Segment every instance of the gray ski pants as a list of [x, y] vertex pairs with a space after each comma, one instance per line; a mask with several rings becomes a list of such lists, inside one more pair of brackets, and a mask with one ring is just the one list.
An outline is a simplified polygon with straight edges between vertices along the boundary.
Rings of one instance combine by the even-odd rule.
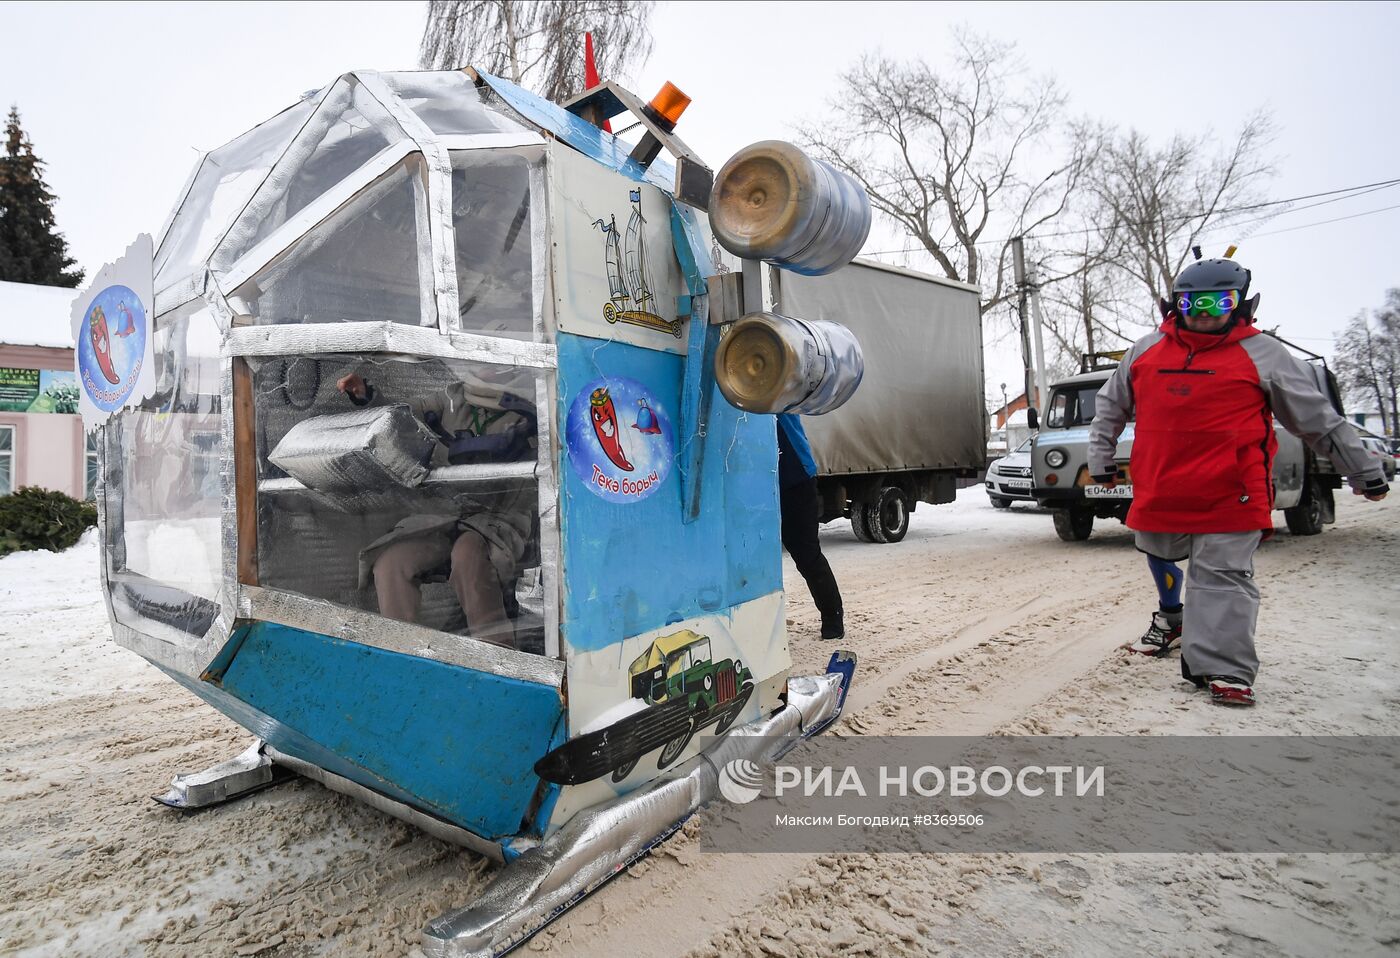
[[1261, 541], [1263, 532], [1180, 534], [1135, 531], [1137, 550], [1171, 562], [1190, 560], [1185, 578], [1181, 649], [1186, 668], [1195, 676], [1228, 675], [1253, 684], [1259, 663], [1255, 648], [1255, 630], [1261, 592], [1254, 581], [1253, 557]]

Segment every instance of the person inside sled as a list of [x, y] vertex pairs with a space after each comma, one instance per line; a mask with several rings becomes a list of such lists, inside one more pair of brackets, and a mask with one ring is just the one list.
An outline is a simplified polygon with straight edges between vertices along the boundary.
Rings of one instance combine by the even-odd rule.
[[[1344, 472], [1355, 493], [1377, 502], [1389, 491], [1379, 464], [1366, 453], [1353, 426], [1337, 413], [1307, 364], [1295, 358], [1274, 336], [1262, 335], [1254, 325], [1259, 296], [1249, 297], [1251, 272], [1230, 258], [1204, 260], [1197, 258], [1176, 277], [1160, 329], [1135, 342], [1099, 393], [1090, 433], [1089, 466], [1095, 482], [1111, 485], [1123, 476], [1114, 459], [1117, 440], [1128, 420], [1137, 419], [1130, 465], [1134, 496], [1125, 524], [1134, 530], [1137, 548], [1146, 554], [1159, 591], [1160, 607], [1145, 635], [1125, 649], [1159, 658], [1180, 647], [1182, 675], [1221, 704], [1252, 705], [1258, 664], [1254, 635], [1260, 595], [1253, 577], [1253, 556], [1261, 541], [1273, 534], [1271, 465], [1277, 449], [1273, 418]], [[1184, 600], [1179, 562], [1189, 559]]]
[[[515, 647], [514, 630], [505, 608], [505, 590], [513, 583], [530, 539], [537, 496], [532, 483], [503, 479], [456, 497], [459, 515], [421, 514], [403, 517], [390, 532], [369, 544], [360, 554], [361, 587], [372, 578], [381, 615], [407, 623], [418, 620], [421, 578], [444, 567], [473, 637], [507, 647]], [[430, 466], [534, 460], [537, 438], [534, 404], [505, 389], [516, 370], [502, 365], [499, 375], [485, 371], [497, 367], [478, 367], [440, 391], [407, 401], [415, 415], [439, 437]], [[385, 396], [359, 371], [339, 378], [336, 387], [358, 406], [379, 405], [395, 401]]]

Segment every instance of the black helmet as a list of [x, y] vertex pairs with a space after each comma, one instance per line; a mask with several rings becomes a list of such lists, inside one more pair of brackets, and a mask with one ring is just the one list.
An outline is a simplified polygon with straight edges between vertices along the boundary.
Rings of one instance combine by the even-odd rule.
[[[1252, 272], [1230, 258], [1199, 259], [1188, 264], [1178, 275], [1172, 285], [1172, 300], [1160, 300], [1160, 307], [1164, 318], [1176, 315], [1175, 303], [1182, 292], [1201, 292], [1239, 290], [1239, 305], [1232, 311], [1227, 330], [1237, 322], [1252, 323], [1259, 301], [1259, 295], [1250, 298], [1248, 294]], [[1193, 249], [1199, 257], [1199, 248]]]
[[1232, 259], [1202, 259], [1190, 263], [1176, 277], [1172, 289], [1173, 293], [1233, 290], [1239, 290], [1242, 301], [1247, 299], [1251, 272]]

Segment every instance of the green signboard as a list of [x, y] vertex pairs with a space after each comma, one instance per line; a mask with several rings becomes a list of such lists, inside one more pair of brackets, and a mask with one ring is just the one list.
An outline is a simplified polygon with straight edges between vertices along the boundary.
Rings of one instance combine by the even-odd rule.
[[76, 414], [78, 410], [78, 389], [74, 372], [14, 367], [0, 367], [0, 412], [18, 412]]

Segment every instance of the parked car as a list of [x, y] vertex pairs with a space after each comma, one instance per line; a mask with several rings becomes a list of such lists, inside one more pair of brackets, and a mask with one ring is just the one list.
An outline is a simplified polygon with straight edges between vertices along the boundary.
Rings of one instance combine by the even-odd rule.
[[985, 484], [992, 506], [1002, 509], [1009, 508], [1013, 501], [1033, 501], [1032, 488], [1032, 462], [1031, 455], [1033, 436], [1026, 439], [1009, 454], [992, 462], [987, 469]]

